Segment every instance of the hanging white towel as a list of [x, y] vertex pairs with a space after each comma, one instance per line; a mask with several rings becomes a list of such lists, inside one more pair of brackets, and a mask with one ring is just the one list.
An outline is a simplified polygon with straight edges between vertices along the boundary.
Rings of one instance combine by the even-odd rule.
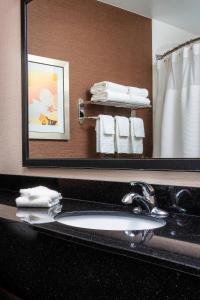
[[21, 196], [15, 199], [17, 207], [51, 207], [59, 203], [60, 201], [60, 197], [52, 198], [51, 198], [47, 196], [42, 196], [34, 199], [26, 196]]
[[125, 117], [117, 116], [115, 117], [116, 127], [116, 134], [115, 145], [115, 149], [117, 153], [129, 153], [130, 149], [130, 140], [129, 135], [130, 137], [129, 123], [129, 119]]
[[99, 115], [97, 120], [96, 123], [96, 152], [101, 153], [110, 154], [114, 154], [114, 142], [115, 128], [114, 119], [112, 116], [106, 115]]
[[128, 87], [128, 93], [136, 96], [140, 96], [146, 98], [147, 98], [149, 94], [148, 90], [143, 88], [142, 90], [142, 88], [132, 87]]
[[54, 218], [57, 214], [61, 212], [62, 207], [63, 206], [58, 204], [50, 208], [18, 208], [16, 214], [16, 216], [22, 220], [22, 221], [27, 222], [31, 224], [39, 224], [53, 222], [55, 221]]
[[107, 90], [119, 93], [128, 93], [128, 87], [127, 87], [123, 85], [111, 82], [105, 81], [97, 83], [96, 83], [91, 87], [90, 92], [93, 94], [104, 92], [109, 91]]
[[136, 154], [142, 154], [143, 152], [143, 140], [145, 136], [144, 123], [142, 119], [141, 118], [137, 118], [131, 117], [130, 120], [130, 150], [131, 148], [130, 152]]

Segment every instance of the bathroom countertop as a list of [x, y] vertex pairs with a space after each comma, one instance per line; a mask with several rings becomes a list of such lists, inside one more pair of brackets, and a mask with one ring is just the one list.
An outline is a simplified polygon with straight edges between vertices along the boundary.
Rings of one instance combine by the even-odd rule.
[[[122, 231], [113, 231], [91, 230], [71, 227], [55, 222], [33, 225], [23, 222], [25, 226], [30, 226], [41, 233], [46, 234], [55, 238], [65, 239], [72, 242], [101, 250], [110, 252], [151, 263], [193, 275], [200, 276], [200, 217], [174, 214], [167, 217], [167, 224], [163, 227], [145, 233], [146, 238], [142, 242], [142, 231], [135, 231], [132, 237], [128, 236]], [[109, 204], [104, 204], [73, 199], [62, 199], [62, 212], [98, 210], [113, 211], [128, 211], [127, 207], [125, 207]], [[0, 192], [0, 218], [1, 222], [22, 222], [16, 215], [17, 211], [14, 200], [16, 196], [16, 193]]]

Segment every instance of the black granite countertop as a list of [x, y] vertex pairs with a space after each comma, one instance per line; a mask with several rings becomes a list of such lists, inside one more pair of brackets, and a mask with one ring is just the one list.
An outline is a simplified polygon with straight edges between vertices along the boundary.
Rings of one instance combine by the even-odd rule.
[[[133, 236], [129, 236], [123, 231], [114, 231], [92, 230], [71, 227], [55, 222], [33, 225], [24, 222], [24, 226], [30, 226], [41, 233], [47, 234], [55, 238], [65, 239], [72, 242], [82, 244], [89, 247], [96, 248], [126, 256], [134, 259], [141, 260], [198, 276], [200, 276], [200, 217], [176, 214], [171, 214], [166, 220], [166, 226], [149, 231], [135, 231]], [[127, 207], [110, 204], [104, 204], [73, 199], [62, 199], [62, 212], [83, 211], [99, 211], [130, 211]], [[15, 215], [20, 211], [15, 206], [15, 201], [16, 193], [0, 192], [0, 222], [22, 222], [20, 218]]]

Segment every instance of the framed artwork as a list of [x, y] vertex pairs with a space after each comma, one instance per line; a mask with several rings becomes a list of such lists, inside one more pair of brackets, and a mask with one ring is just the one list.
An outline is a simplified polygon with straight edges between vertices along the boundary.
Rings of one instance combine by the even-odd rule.
[[69, 117], [69, 62], [49, 58], [31, 55], [28, 55], [28, 113], [29, 139], [40, 139], [63, 140], [69, 140], [70, 136]]

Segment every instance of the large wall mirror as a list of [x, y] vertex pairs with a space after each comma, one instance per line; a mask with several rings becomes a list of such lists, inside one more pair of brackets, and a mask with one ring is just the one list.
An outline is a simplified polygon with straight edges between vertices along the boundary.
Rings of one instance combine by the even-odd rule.
[[200, 4], [195, 0], [188, 2], [158, 0], [154, 1], [146, 0], [98, 0], [22, 0], [22, 80], [23, 102], [23, 166], [53, 166], [95, 168], [115, 168], [199, 170], [200, 144], [200, 28], [199, 14]]

